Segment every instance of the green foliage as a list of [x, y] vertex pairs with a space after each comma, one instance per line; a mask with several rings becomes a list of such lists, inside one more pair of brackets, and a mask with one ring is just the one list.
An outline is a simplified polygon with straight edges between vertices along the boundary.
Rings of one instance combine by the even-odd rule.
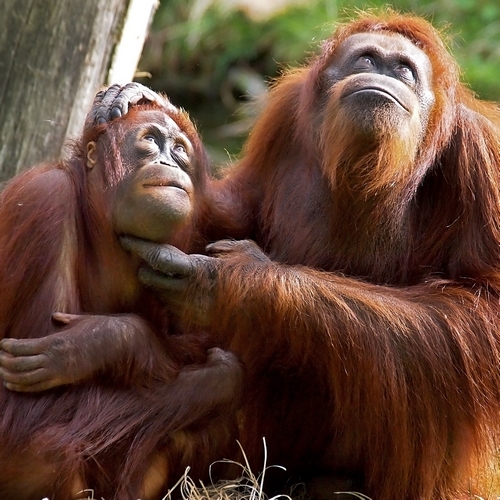
[[250, 95], [254, 97], [264, 92], [266, 82], [278, 75], [282, 68], [303, 63], [309, 55], [317, 50], [321, 41], [331, 34], [336, 21], [352, 17], [356, 10], [390, 6], [398, 10], [422, 15], [451, 35], [450, 48], [464, 70], [464, 78], [482, 99], [500, 100], [500, 86], [498, 82], [498, 68], [500, 61], [500, 4], [495, 0], [395, 0], [391, 2], [375, 1], [309, 0], [266, 18], [252, 19], [242, 10], [229, 9], [223, 0], [162, 0], [140, 64], [140, 70], [150, 72], [153, 78], [141, 81], [155, 89], [166, 92], [175, 104], [185, 107], [197, 122], [205, 140], [217, 162], [227, 159], [226, 149], [231, 154], [237, 153], [252, 121], [252, 109], [245, 105]]

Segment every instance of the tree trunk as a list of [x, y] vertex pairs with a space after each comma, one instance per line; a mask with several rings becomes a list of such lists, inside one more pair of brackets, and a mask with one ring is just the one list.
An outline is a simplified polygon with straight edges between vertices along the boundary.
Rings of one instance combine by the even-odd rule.
[[[101, 85], [114, 82], [118, 78], [123, 82], [132, 80], [147, 31], [158, 0], [1, 0], [0, 21], [0, 181], [5, 181], [23, 169], [45, 160], [53, 160], [61, 157], [63, 144], [69, 138], [78, 136], [95, 93]], [[124, 51], [130, 57], [123, 57]]]

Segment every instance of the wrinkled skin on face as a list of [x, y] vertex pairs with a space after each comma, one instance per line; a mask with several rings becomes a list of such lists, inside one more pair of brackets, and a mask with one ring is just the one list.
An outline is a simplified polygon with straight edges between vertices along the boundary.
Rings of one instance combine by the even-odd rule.
[[113, 200], [112, 211], [113, 227], [118, 234], [127, 234], [158, 242], [167, 242], [176, 231], [190, 219], [193, 209], [194, 186], [191, 179], [193, 147], [188, 138], [171, 118], [162, 112], [138, 112], [137, 119], [138, 125], [131, 127], [126, 134], [122, 151], [122, 158], [128, 174], [119, 184]]
[[420, 137], [425, 132], [434, 99], [431, 85], [432, 79], [432, 69], [430, 61], [426, 54], [407, 39], [399, 35], [374, 33], [357, 33], [342, 42], [329, 61], [324, 73], [323, 84], [331, 88], [330, 92], [339, 97], [341, 104], [358, 124], [368, 135], [381, 133], [386, 127], [381, 125], [381, 121], [392, 125], [395, 131], [397, 126], [404, 126], [406, 122], [416, 122]]

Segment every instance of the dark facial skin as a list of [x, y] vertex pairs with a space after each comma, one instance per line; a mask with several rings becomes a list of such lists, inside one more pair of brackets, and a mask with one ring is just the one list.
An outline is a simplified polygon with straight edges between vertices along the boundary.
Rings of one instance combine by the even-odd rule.
[[355, 113], [356, 117], [369, 128], [377, 129], [378, 123], [370, 122], [369, 109], [373, 116], [381, 109], [386, 109], [394, 118], [395, 127], [397, 124], [397, 117], [406, 120], [414, 117], [419, 119], [422, 132], [425, 129], [434, 100], [432, 89], [432, 65], [426, 54], [407, 39], [396, 34], [360, 33], [351, 36], [340, 44], [325, 70], [326, 84], [339, 92], [342, 104], [348, 107], [349, 111]]
[[137, 116], [138, 125], [131, 127], [124, 140], [124, 146], [121, 152], [124, 163], [131, 173], [119, 183], [112, 205], [113, 226], [118, 234], [127, 234], [161, 243], [166, 241], [184, 224], [189, 221], [193, 208], [194, 187], [190, 177], [193, 167], [192, 162], [193, 148], [189, 140], [172, 119], [161, 111], [140, 111]]

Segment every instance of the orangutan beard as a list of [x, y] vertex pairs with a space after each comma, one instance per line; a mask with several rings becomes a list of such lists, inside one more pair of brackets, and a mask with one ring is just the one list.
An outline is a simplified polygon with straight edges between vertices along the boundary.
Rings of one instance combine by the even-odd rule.
[[334, 88], [326, 107], [322, 122], [330, 125], [323, 126], [320, 141], [324, 160], [322, 166], [323, 173], [329, 181], [335, 206], [335, 212], [342, 215], [343, 220], [350, 220], [361, 230], [372, 235], [375, 240], [397, 238], [404, 220], [407, 206], [413, 197], [421, 180], [423, 170], [419, 165], [419, 145], [422, 139], [422, 126], [418, 111], [409, 116], [407, 111], [396, 109], [396, 105], [390, 102], [377, 102], [375, 106], [363, 105], [357, 100], [340, 100], [334, 92], [340, 92]]

